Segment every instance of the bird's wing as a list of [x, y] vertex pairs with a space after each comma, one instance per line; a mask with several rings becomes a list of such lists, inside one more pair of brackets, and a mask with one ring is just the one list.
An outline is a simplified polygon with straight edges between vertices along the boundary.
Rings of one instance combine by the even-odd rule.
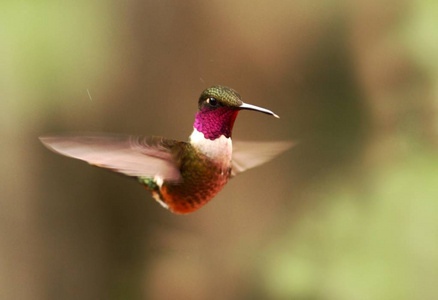
[[88, 136], [72, 135], [40, 137], [41, 142], [48, 148], [53, 151], [60, 154], [85, 161], [92, 165], [104, 168], [130, 176], [136, 176], [151, 177], [158, 176], [165, 180], [178, 182], [181, 178], [180, 172], [175, 164], [171, 148], [179, 142], [173, 140], [169, 140], [159, 137], [147, 137], [133, 136], [95, 134]]
[[295, 145], [296, 143], [288, 141], [264, 142], [233, 141], [232, 166], [232, 177], [248, 169], [253, 168], [269, 161], [278, 155]]

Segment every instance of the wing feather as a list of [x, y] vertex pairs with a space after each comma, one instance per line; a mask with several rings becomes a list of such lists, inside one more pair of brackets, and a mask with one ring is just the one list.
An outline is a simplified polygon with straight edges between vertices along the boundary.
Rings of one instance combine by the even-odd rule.
[[296, 143], [288, 141], [265, 142], [233, 141], [232, 168], [232, 175], [234, 176], [248, 169], [256, 167], [267, 162], [295, 145]]
[[151, 177], [158, 176], [165, 180], [174, 181], [179, 181], [181, 176], [179, 171], [175, 164], [171, 150], [172, 146], [178, 142], [157, 137], [149, 137], [95, 134], [88, 136], [72, 135], [40, 137], [41, 142], [48, 148], [53, 151], [60, 154], [88, 162], [90, 164], [109, 169], [130, 176], [136, 176]]

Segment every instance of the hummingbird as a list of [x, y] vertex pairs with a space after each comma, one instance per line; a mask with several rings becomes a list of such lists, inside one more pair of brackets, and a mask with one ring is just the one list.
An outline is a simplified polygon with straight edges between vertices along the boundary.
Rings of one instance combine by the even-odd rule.
[[95, 166], [108, 169], [137, 179], [145, 188], [151, 192], [154, 199], [164, 207], [177, 214], [185, 214], [193, 212], [202, 207], [218, 193], [232, 177], [246, 170], [263, 164], [293, 146], [292, 142], [285, 141], [269, 142], [231, 142], [232, 130], [236, 117], [241, 110], [250, 110], [259, 112], [279, 118], [279, 116], [267, 109], [242, 102], [241, 96], [234, 90], [228, 87], [218, 85], [205, 89], [200, 96], [192, 134], [187, 142], [155, 136], [148, 137], [129, 135], [99, 134], [92, 134], [87, 136], [75, 135], [48, 136], [40, 137], [41, 142], [48, 148], [56, 153], [84, 161]]

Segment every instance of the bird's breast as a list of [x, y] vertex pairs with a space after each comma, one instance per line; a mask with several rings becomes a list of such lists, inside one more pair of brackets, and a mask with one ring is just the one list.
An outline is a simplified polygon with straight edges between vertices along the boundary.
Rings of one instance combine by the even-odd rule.
[[216, 139], [212, 140], [205, 138], [203, 133], [198, 131], [196, 127], [190, 137], [190, 143], [193, 147], [195, 149], [208, 157], [218, 164], [220, 165], [227, 166], [231, 164], [232, 154], [232, 142], [231, 138], [228, 138], [223, 135]]
[[187, 151], [182, 155], [179, 166], [182, 178], [181, 182], [176, 184], [169, 182], [164, 182], [160, 189], [161, 199], [168, 207], [172, 211], [176, 213], [188, 213], [196, 210], [203, 206], [219, 192], [229, 180], [231, 173], [231, 158], [232, 150], [231, 139], [223, 137], [213, 140], [205, 140], [202, 133], [196, 132], [196, 128], [190, 139], [192, 149]]
[[183, 180], [179, 184], [174, 184], [170, 182], [164, 182], [160, 189], [161, 199], [172, 212], [183, 214], [192, 212], [198, 209], [204, 205], [210, 200], [223, 188], [230, 178], [231, 171], [230, 167], [225, 168], [204, 157], [197, 160], [184, 163], [181, 172]]

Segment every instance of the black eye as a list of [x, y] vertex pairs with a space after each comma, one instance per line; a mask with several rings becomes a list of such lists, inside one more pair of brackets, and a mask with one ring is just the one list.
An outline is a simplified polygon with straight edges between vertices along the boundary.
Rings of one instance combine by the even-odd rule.
[[209, 106], [214, 106], [214, 107], [218, 105], [218, 103], [217, 99], [213, 98], [214, 97], [209, 97], [207, 100], [207, 102], [211, 105]]

